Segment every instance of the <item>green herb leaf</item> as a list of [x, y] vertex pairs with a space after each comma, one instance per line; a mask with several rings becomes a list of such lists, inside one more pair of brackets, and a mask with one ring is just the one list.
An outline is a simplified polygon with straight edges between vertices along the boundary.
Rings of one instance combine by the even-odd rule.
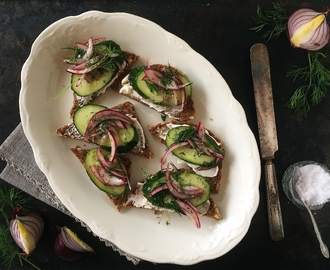
[[12, 189], [0, 189], [0, 204], [4, 206], [8, 206], [12, 208], [12, 209], [19, 205], [23, 208], [27, 208], [29, 203], [31, 202], [31, 198], [27, 196], [24, 195], [23, 192], [15, 188], [10, 188]]
[[14, 261], [16, 257], [19, 253], [19, 249], [15, 242], [14, 241], [10, 233], [9, 227], [3, 224], [0, 224], [0, 260], [4, 266], [8, 267], [9, 268], [13, 266], [14, 265]]
[[327, 54], [319, 51], [314, 51], [312, 52], [308, 52], [308, 65], [302, 68], [297, 66], [291, 66], [287, 72], [287, 77], [291, 78], [295, 81], [296, 80], [301, 80], [305, 82], [305, 84], [297, 88], [287, 104], [289, 108], [294, 109], [297, 114], [298, 118], [307, 117], [309, 111], [311, 107], [316, 105], [320, 103], [326, 96], [327, 91], [330, 86], [330, 74], [329, 61], [327, 58]]
[[274, 10], [267, 11], [263, 11], [261, 7], [257, 5], [257, 11], [256, 15], [252, 18], [257, 26], [251, 28], [250, 30], [252, 30], [258, 32], [263, 30], [265, 32], [262, 37], [266, 39], [268, 41], [272, 38], [278, 38], [282, 32], [283, 33], [286, 29], [286, 22], [288, 18], [285, 9], [284, 9], [278, 4], [273, 2], [273, 6]]
[[176, 136], [174, 143], [178, 143], [186, 141], [189, 138], [195, 138], [197, 137], [197, 133], [195, 129], [193, 127], [189, 127], [191, 128], [188, 128], [179, 132]]

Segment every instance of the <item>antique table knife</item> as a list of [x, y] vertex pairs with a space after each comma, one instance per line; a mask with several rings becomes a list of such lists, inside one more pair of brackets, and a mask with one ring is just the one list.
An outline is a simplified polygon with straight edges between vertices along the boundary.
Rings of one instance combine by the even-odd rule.
[[263, 43], [259, 43], [252, 46], [250, 52], [251, 65], [255, 99], [258, 124], [260, 144], [261, 156], [265, 164], [265, 175], [267, 200], [268, 216], [269, 230], [271, 239], [276, 241], [284, 239], [284, 234], [281, 211], [275, 169], [274, 165], [272, 161], [275, 153], [278, 149], [278, 145], [276, 127], [274, 109], [270, 71], [268, 52], [266, 47]]

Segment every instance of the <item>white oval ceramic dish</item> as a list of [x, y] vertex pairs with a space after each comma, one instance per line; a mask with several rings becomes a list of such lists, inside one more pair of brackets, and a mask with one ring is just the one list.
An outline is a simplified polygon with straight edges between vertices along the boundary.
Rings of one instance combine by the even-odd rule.
[[[185, 42], [154, 23], [140, 17], [124, 13], [105, 13], [97, 11], [90, 11], [77, 16], [67, 17], [56, 22], [43, 31], [33, 44], [30, 55], [22, 69], [22, 85], [20, 97], [20, 111], [24, 131], [33, 149], [37, 164], [46, 176], [54, 192], [71, 213], [87, 224], [96, 235], [112, 242], [125, 252], [145, 260], [158, 263], [172, 263], [186, 265], [216, 258], [226, 253], [239, 243], [246, 233], [259, 202], [260, 159], [255, 139], [248, 126], [245, 114], [241, 106], [234, 98], [224, 79], [208, 61], [189, 47]], [[97, 38], [104, 36], [117, 42], [122, 49], [141, 55], [137, 65], [143, 65], [149, 57], [151, 63], [169, 63], [186, 73], [193, 82], [193, 96], [197, 112], [195, 122], [200, 121], [222, 139], [226, 152], [226, 157], [223, 165], [224, 178], [219, 195], [213, 197], [221, 211], [222, 221], [217, 221], [201, 217], [202, 229], [196, 229], [189, 219], [175, 214], [170, 214], [170, 226], [160, 221], [152, 212], [140, 209], [124, 209], [121, 213], [117, 212], [104, 193], [100, 191], [92, 184], [80, 163], [68, 148], [75, 146], [78, 142], [55, 136], [55, 129], [70, 122], [69, 113], [72, 103], [72, 92], [68, 91], [58, 99], [53, 98], [70, 84], [70, 76], [65, 70], [68, 66], [62, 62], [63, 48], [74, 45], [76, 41], [87, 41], [90, 36]], [[143, 170], [149, 173], [153, 173], [159, 170], [159, 160], [166, 148], [145, 132], [155, 156], [149, 161], [130, 155], [133, 165], [133, 184], [143, 179]], [[132, 101], [135, 106], [144, 127], [161, 121], [160, 115], [147, 107]], [[98, 103], [111, 107], [128, 99], [116, 93], [109, 91], [98, 99]]]

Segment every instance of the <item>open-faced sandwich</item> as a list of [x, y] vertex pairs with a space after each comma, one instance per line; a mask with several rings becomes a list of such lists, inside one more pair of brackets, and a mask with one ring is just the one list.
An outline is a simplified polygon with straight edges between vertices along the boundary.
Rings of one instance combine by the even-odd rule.
[[196, 112], [195, 111], [192, 95], [192, 84], [189, 80], [186, 75], [182, 73], [175, 68], [169, 65], [163, 65], [159, 64], [151, 65], [136, 67], [122, 80], [122, 86], [118, 92], [145, 105], [146, 105], [162, 114], [166, 115], [171, 118], [181, 121], [187, 121], [194, 118]]
[[108, 197], [119, 211], [120, 211], [122, 207], [126, 206], [127, 197], [131, 188], [130, 183], [130, 167], [131, 163], [129, 159], [125, 157], [118, 157], [114, 152], [103, 149], [99, 147], [88, 150], [77, 147], [75, 148], [71, 148], [71, 150], [81, 162], [85, 169], [90, 179], [95, 185], [98, 188], [106, 193]]
[[57, 135], [74, 139], [93, 144], [112, 151], [116, 151], [118, 154], [131, 153], [150, 159], [152, 155], [142, 127], [139, 121], [138, 116], [132, 103], [128, 102], [125, 102], [109, 109], [103, 105], [87, 104], [76, 110], [73, 115], [73, 122], [64, 126], [63, 126], [56, 130]]
[[200, 216], [204, 216], [213, 218], [217, 220], [221, 219], [220, 213], [215, 203], [211, 197], [211, 186], [205, 177], [184, 169], [178, 169], [174, 168], [170, 170], [168, 165], [165, 170], [160, 170], [155, 174], [148, 176], [145, 181], [139, 183], [134, 191], [128, 195], [127, 206], [152, 210], [156, 212], [176, 212], [176, 213], [188, 216], [193, 222], [197, 228], [201, 228]]
[[222, 162], [224, 158], [225, 151], [222, 147], [221, 140], [215, 136], [212, 132], [203, 127], [202, 122], [197, 125], [190, 123], [181, 123], [172, 119], [171, 121], [157, 124], [149, 127], [149, 131], [162, 143], [166, 145], [167, 148], [161, 161], [161, 168], [165, 167], [167, 155], [171, 154], [175, 155], [181, 162], [185, 162], [195, 173], [207, 178], [211, 185], [211, 193], [216, 194], [219, 192], [220, 184], [222, 177]]
[[104, 38], [99, 38], [95, 39], [91, 38], [86, 42], [76, 42], [76, 46], [65, 48], [65, 49], [73, 51], [73, 55], [64, 59], [64, 62], [72, 66], [66, 70], [71, 74], [71, 82], [70, 86], [73, 91], [73, 106], [70, 112], [71, 117], [78, 107], [88, 104], [102, 93], [117, 80], [119, 75], [129, 69], [132, 64], [136, 62], [139, 56], [131, 52], [123, 51], [117, 43], [111, 40], [107, 40]]

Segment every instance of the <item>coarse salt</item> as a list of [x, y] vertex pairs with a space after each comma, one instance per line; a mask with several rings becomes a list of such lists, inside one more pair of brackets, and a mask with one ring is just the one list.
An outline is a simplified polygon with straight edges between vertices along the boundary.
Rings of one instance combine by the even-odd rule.
[[307, 205], [311, 206], [320, 205], [324, 204], [329, 201], [330, 197], [330, 174], [321, 167], [320, 165], [311, 164], [300, 167], [300, 173], [297, 177], [296, 183], [295, 185], [295, 189], [299, 196], [301, 200], [306, 202]]

